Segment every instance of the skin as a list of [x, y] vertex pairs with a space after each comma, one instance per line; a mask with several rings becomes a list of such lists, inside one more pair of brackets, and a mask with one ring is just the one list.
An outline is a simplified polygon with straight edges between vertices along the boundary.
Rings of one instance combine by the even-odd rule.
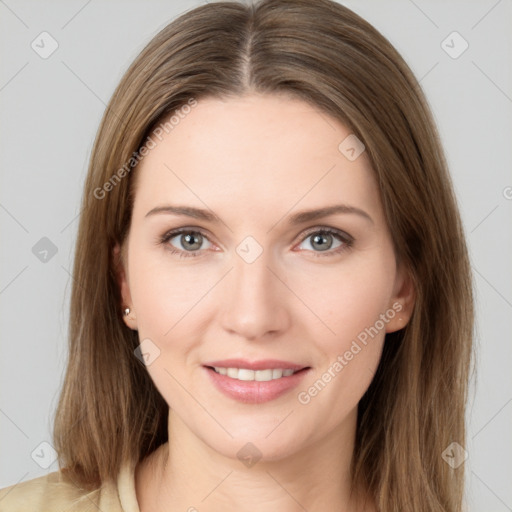
[[[149, 338], [161, 353], [146, 369], [169, 406], [169, 441], [136, 466], [136, 495], [143, 512], [164, 509], [211, 511], [261, 511], [375, 510], [372, 501], [361, 489], [350, 496], [349, 470], [354, 444], [358, 402], [370, 384], [381, 355], [385, 334], [405, 327], [414, 305], [412, 285], [404, 270], [398, 267], [374, 176], [365, 152], [351, 162], [337, 148], [351, 130], [303, 101], [284, 96], [250, 94], [239, 98], [198, 100], [198, 105], [144, 158], [137, 170], [135, 204], [119, 278], [124, 307], [132, 308], [125, 324], [139, 332], [140, 341]], [[312, 368], [297, 388], [276, 399], [260, 404], [243, 404], [214, 389], [202, 365], [208, 361], [233, 357], [252, 360], [272, 358], [292, 361]], [[313, 385], [351, 345], [358, 335], [399, 302], [402, 308], [307, 405], [299, 403], [297, 394]], [[336, 204], [351, 205], [365, 211], [372, 219], [353, 213], [340, 213], [292, 226], [287, 219], [298, 211]], [[169, 230], [184, 227], [205, 232], [198, 257], [181, 257], [168, 251], [169, 246], [188, 255], [180, 235], [162, 244], [157, 241]], [[222, 220], [218, 223], [169, 214], [145, 215], [153, 208], [170, 204], [209, 209]], [[327, 236], [327, 252], [314, 246], [314, 235], [324, 226], [340, 230], [354, 238], [352, 247], [334, 236]], [[252, 236], [264, 251], [253, 263], [247, 263], [235, 250], [247, 236]], [[260, 451], [261, 459], [249, 469], [238, 459], [237, 452], [250, 441]]]

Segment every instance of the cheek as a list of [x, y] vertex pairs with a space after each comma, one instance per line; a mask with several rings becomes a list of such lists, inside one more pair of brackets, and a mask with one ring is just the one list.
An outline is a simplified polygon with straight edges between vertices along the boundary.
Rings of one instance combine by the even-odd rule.
[[304, 281], [300, 292], [306, 297], [311, 308], [322, 321], [323, 326], [317, 326], [310, 332], [322, 334], [311, 337], [315, 340], [316, 350], [322, 355], [320, 363], [311, 377], [300, 389], [296, 399], [303, 405], [312, 404], [310, 408], [321, 411], [326, 408], [332, 411], [331, 421], [335, 424], [348, 414], [357, 404], [370, 384], [379, 363], [385, 336], [386, 325], [396, 314], [390, 303], [392, 297], [395, 273], [395, 261], [392, 253], [383, 252], [370, 259], [353, 260], [353, 264], [342, 265], [335, 271], [322, 269], [323, 276], [318, 273], [308, 282]]
[[395, 311], [389, 303], [392, 297], [395, 274], [395, 261], [392, 253], [382, 252], [375, 257], [340, 269], [335, 273], [331, 272], [322, 293], [316, 291], [312, 298], [316, 305], [318, 314], [334, 333], [324, 329], [321, 337], [317, 337], [316, 347], [323, 355], [322, 362], [308, 381], [298, 390], [297, 400], [307, 413], [305, 418], [312, 418], [327, 410], [331, 411], [323, 426], [327, 430], [338, 425], [354, 411], [371, 382], [379, 363], [385, 336], [385, 324], [395, 316]]
[[157, 355], [146, 368], [156, 387], [170, 406], [178, 410], [184, 410], [191, 407], [190, 397], [179, 383], [187, 382], [187, 387], [191, 386], [191, 379], [197, 379], [194, 364], [197, 360], [197, 353], [202, 339], [203, 327], [208, 321], [209, 313], [204, 306], [208, 303], [208, 293], [214, 286], [218, 278], [210, 272], [202, 271], [195, 271], [193, 266], [181, 265], [165, 254], [153, 254], [142, 251], [132, 251], [130, 261], [130, 289], [137, 317], [137, 326], [140, 341], [151, 339], [150, 347]]
[[[296, 283], [294, 290], [306, 303], [321, 321], [323, 325], [316, 328], [322, 336], [323, 352], [331, 355], [349, 346], [351, 341], [363, 333], [359, 338], [364, 338], [365, 331], [373, 326], [390, 307], [395, 277], [395, 260], [391, 252], [382, 250], [367, 258], [353, 258], [337, 266], [320, 266], [315, 270], [308, 273], [298, 270], [294, 279]], [[382, 322], [378, 322], [377, 327], [384, 334]]]
[[137, 312], [138, 328], [140, 337], [153, 337], [164, 342], [186, 327], [191, 335], [202, 319], [193, 313], [200, 312], [202, 300], [215, 285], [217, 277], [210, 272], [205, 272], [191, 266], [179, 265], [163, 252], [153, 257], [142, 252], [133, 252], [131, 262], [130, 287], [135, 308]]

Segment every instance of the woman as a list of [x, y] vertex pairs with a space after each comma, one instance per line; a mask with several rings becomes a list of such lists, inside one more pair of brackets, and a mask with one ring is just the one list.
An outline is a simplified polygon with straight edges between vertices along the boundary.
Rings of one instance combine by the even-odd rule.
[[5, 510], [93, 510], [126, 511], [178, 510], [201, 511], [234, 510], [461, 511], [463, 495], [463, 466], [451, 467], [442, 455], [453, 442], [465, 446], [464, 416], [473, 320], [470, 272], [462, 227], [440, 142], [424, 95], [407, 65], [385, 38], [349, 9], [328, 0], [265, 0], [253, 5], [217, 3], [194, 8], [167, 26], [147, 46], [124, 75], [107, 108], [96, 139], [84, 191], [75, 259], [71, 312], [69, 364], [55, 420], [54, 439], [61, 471], [2, 490], [0, 501]]

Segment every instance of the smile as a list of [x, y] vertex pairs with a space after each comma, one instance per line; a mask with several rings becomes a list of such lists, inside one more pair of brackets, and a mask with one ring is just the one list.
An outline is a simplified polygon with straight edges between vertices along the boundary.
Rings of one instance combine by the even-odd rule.
[[232, 367], [228, 368], [222, 367], [213, 367], [213, 370], [220, 375], [224, 375], [230, 378], [242, 381], [255, 381], [264, 382], [279, 379], [283, 377], [288, 377], [300, 370], [286, 369], [270, 369], [254, 370], [243, 368], [238, 368]]
[[305, 367], [288, 361], [268, 360], [270, 359], [255, 362], [239, 359], [220, 361], [210, 361], [202, 367], [211, 383], [224, 395], [239, 402], [250, 404], [259, 404], [273, 400], [292, 391], [313, 368]]

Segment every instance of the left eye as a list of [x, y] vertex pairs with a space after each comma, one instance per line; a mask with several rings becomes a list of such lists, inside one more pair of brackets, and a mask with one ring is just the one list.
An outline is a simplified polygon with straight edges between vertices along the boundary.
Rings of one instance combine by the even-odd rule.
[[347, 236], [344, 236], [340, 233], [328, 230], [318, 230], [320, 231], [313, 232], [307, 235], [301, 243], [301, 246], [307, 242], [305, 250], [312, 250], [315, 252], [325, 252], [334, 249], [332, 252], [337, 252], [336, 249], [350, 245], [350, 241]]

